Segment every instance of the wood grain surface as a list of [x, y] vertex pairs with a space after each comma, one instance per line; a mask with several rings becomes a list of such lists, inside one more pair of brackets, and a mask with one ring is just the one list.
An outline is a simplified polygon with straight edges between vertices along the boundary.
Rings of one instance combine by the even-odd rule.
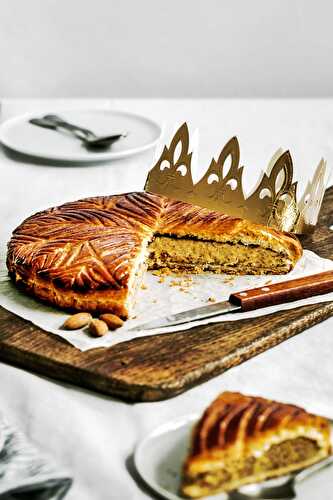
[[[172, 397], [202, 382], [231, 368], [324, 320], [333, 314], [333, 301], [280, 312], [262, 317], [234, 322], [224, 322], [196, 327], [186, 331], [146, 337], [122, 343], [110, 348], [101, 348], [82, 352], [70, 345], [64, 340], [45, 332], [26, 321], [1, 308], [0, 309], [0, 359], [4, 361], [50, 377], [132, 401], [153, 401]], [[333, 258], [333, 232], [329, 228], [333, 223], [333, 187], [326, 191], [319, 223], [314, 233], [302, 239], [303, 247], [315, 251], [323, 257]]]

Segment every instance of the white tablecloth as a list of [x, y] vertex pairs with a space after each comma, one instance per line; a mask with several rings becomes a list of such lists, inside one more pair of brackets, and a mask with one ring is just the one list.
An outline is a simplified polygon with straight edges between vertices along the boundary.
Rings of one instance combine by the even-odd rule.
[[[0, 363], [0, 408], [9, 420], [16, 424], [38, 445], [73, 472], [74, 485], [67, 498], [71, 500], [146, 499], [151, 495], [133, 480], [131, 455], [137, 441], [153, 428], [169, 420], [189, 412], [200, 411], [222, 390], [235, 390], [279, 399], [306, 406], [310, 410], [333, 417], [333, 335], [333, 318], [213, 379], [175, 398], [164, 402], [129, 404], [58, 382]], [[296, 171], [304, 184], [308, 172], [312, 172], [323, 155], [333, 166], [333, 100], [157, 100], [104, 100], [68, 101], [2, 100], [1, 120], [18, 113], [38, 109], [47, 111], [55, 105], [77, 106], [98, 104], [145, 114], [166, 124], [166, 135], [185, 119], [192, 128], [200, 127], [200, 150], [197, 174], [207, 166], [210, 159], [231, 136], [237, 134], [240, 141], [242, 162], [254, 169], [247, 174], [248, 186], [255, 184], [255, 174], [265, 167], [273, 153], [280, 147], [291, 149]], [[152, 153], [106, 165], [83, 167], [54, 167], [14, 160], [0, 150], [0, 242], [8, 239], [11, 231], [23, 218], [40, 209], [81, 197], [141, 189], [151, 162]], [[302, 488], [302, 500], [328, 500], [333, 498], [333, 469], [329, 469]]]

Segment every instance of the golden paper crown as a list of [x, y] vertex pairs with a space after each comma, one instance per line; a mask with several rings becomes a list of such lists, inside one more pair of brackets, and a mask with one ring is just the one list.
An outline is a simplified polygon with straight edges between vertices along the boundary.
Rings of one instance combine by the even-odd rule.
[[[306, 189], [300, 200], [297, 200], [297, 181], [293, 181], [293, 165], [291, 156], [289, 152], [280, 150], [274, 155], [266, 172], [261, 175], [254, 190], [249, 196], [245, 197], [242, 184], [243, 166], [239, 166], [240, 154], [238, 139], [234, 137], [225, 145], [220, 154], [218, 160], [212, 159], [208, 169], [200, 181], [194, 185], [191, 170], [191, 164], [192, 154], [189, 150], [189, 134], [188, 127], [185, 122], [176, 132], [169, 147], [165, 146], [159, 159], [150, 171], [145, 184], [145, 190], [179, 200], [222, 212], [231, 216], [243, 218], [281, 230], [300, 234], [312, 231], [316, 225], [326, 185], [326, 160], [321, 159], [312, 180], [308, 182]], [[229, 170], [224, 174], [224, 168], [229, 157], [232, 161]]]

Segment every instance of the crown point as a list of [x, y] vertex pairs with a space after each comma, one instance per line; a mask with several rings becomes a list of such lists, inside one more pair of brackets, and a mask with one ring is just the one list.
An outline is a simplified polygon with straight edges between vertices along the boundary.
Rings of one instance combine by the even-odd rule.
[[[148, 174], [145, 189], [172, 198], [199, 205], [237, 217], [248, 218], [258, 223], [271, 225], [279, 229], [298, 233], [307, 232], [316, 224], [325, 187], [326, 162], [322, 158], [317, 168], [316, 172], [307, 189], [307, 205], [303, 194], [302, 200], [298, 201], [296, 195], [297, 181], [293, 181], [293, 164], [290, 151], [277, 150], [270, 163], [271, 167], [264, 172], [258, 182], [256, 188], [247, 198], [244, 193], [242, 186], [243, 166], [240, 166], [240, 150], [237, 136], [232, 137], [223, 148], [217, 161], [213, 158], [205, 174], [197, 183], [193, 184], [191, 169], [192, 153], [189, 152], [189, 127], [185, 121], [178, 129], [172, 139], [169, 147], [165, 147], [159, 160]], [[160, 169], [164, 160], [169, 161], [170, 168]], [[269, 196], [262, 195], [268, 192]]]

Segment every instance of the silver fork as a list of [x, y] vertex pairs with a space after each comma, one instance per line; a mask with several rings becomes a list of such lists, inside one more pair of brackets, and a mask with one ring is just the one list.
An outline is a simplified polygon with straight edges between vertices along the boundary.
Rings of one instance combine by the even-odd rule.
[[127, 136], [127, 133], [115, 134], [107, 136], [98, 136], [90, 130], [68, 122], [57, 115], [50, 114], [44, 116], [41, 118], [33, 118], [29, 120], [31, 124], [54, 130], [63, 129], [68, 131], [75, 137], [83, 142], [86, 147], [93, 149], [105, 149], [109, 147], [118, 140]]

